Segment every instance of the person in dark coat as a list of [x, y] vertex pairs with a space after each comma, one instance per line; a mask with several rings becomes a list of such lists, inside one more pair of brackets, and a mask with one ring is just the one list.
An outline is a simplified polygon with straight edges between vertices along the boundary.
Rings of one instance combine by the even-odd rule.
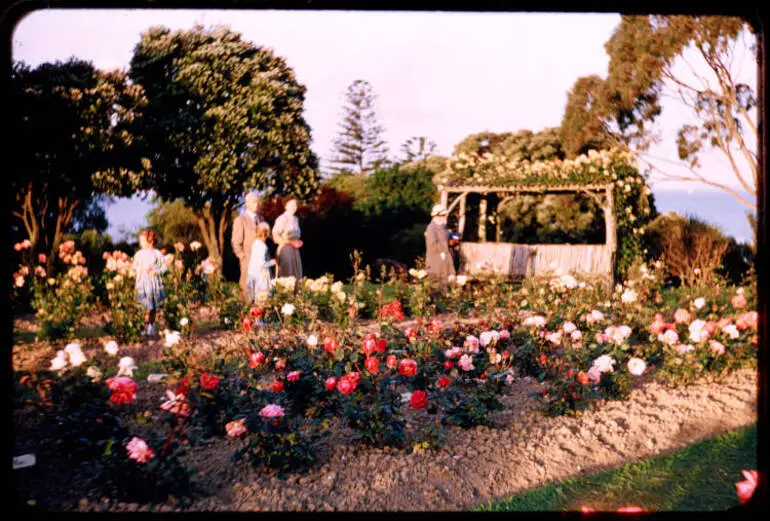
[[448, 283], [450, 275], [455, 275], [456, 273], [452, 256], [449, 246], [449, 234], [446, 227], [447, 217], [447, 212], [445, 206], [438, 204], [433, 207], [431, 214], [432, 219], [425, 231], [426, 243], [426, 269], [431, 283], [441, 289], [445, 289]]

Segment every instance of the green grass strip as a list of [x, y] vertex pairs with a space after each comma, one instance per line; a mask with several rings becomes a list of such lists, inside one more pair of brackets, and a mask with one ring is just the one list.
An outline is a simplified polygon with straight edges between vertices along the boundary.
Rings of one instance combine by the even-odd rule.
[[635, 505], [650, 511], [721, 511], [740, 505], [736, 492], [735, 483], [744, 480], [741, 470], [757, 469], [757, 426], [751, 426], [693, 444], [677, 452], [632, 463], [613, 471], [608, 471], [588, 477], [570, 479], [521, 493], [502, 501], [483, 505], [476, 510], [483, 511], [574, 511], [584, 505], [600, 511], [613, 511], [622, 506]]

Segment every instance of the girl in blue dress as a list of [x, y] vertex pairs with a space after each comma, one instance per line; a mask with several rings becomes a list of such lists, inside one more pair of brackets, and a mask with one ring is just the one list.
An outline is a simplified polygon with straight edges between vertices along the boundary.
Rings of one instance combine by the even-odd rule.
[[270, 227], [266, 222], [262, 222], [257, 226], [256, 233], [256, 237], [253, 243], [251, 252], [247, 278], [248, 298], [255, 302], [269, 295], [272, 290], [272, 282], [270, 272], [270, 268], [276, 265], [275, 260], [269, 259], [268, 249], [265, 243], [270, 234]]
[[154, 247], [156, 239], [156, 234], [148, 229], [138, 234], [140, 249], [134, 257], [132, 266], [136, 277], [136, 293], [138, 302], [148, 310], [145, 319], [147, 326], [143, 334], [149, 336], [155, 335], [155, 322], [157, 310], [161, 305], [165, 297], [161, 277], [167, 270], [165, 259], [162, 253]]

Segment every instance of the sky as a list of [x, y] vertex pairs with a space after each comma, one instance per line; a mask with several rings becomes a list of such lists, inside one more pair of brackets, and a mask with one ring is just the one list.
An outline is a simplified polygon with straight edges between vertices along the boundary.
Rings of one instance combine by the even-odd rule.
[[[560, 124], [568, 93], [577, 78], [592, 74], [606, 76], [609, 59], [603, 46], [620, 22], [619, 14], [296, 11], [157, 10], [72, 10], [50, 9], [30, 13], [18, 23], [12, 37], [13, 58], [34, 66], [47, 61], [65, 60], [71, 56], [89, 60], [99, 69], [126, 68], [141, 34], [151, 26], [162, 25], [172, 29], [188, 29], [198, 22], [208, 27], [222, 23], [257, 45], [270, 48], [294, 69], [298, 81], [307, 87], [305, 117], [312, 129], [312, 146], [324, 167], [331, 154], [333, 140], [338, 131], [345, 90], [356, 79], [368, 80], [378, 97], [376, 109], [392, 157], [400, 157], [400, 145], [411, 136], [427, 136], [436, 143], [438, 154], [451, 155], [454, 145], [473, 132], [505, 132], [526, 129], [537, 131]], [[666, 99], [660, 125], [662, 144], [649, 151], [654, 163], [670, 173], [676, 173], [675, 129], [688, 115], [673, 101]], [[113, 238], [120, 228], [141, 226], [149, 205], [136, 198], [118, 200], [107, 209]], [[704, 159], [703, 173], [711, 178], [735, 185], [725, 158], [712, 153]], [[756, 65], [751, 54], [736, 55], [736, 66], [743, 81], [756, 85]], [[653, 184], [653, 190], [691, 190], [696, 186], [670, 182]]]

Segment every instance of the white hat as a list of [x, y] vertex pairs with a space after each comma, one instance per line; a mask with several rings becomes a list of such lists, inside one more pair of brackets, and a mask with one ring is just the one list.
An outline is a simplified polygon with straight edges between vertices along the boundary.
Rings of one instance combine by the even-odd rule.
[[441, 204], [438, 204], [434, 205], [431, 211], [431, 216], [433, 217], [439, 215], [446, 215], [447, 211], [445, 207]]

